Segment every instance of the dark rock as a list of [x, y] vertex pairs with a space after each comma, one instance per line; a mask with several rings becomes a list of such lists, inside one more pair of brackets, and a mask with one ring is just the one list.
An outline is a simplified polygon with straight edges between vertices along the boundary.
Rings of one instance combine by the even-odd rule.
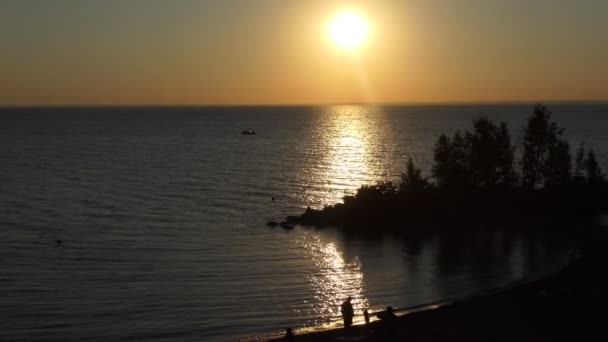
[[278, 225], [282, 228], [288, 230], [294, 229], [294, 226], [288, 221], [283, 221]]

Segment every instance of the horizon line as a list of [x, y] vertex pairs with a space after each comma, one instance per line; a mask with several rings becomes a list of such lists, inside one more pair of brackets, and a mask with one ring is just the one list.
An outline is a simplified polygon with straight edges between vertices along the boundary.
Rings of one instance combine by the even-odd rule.
[[564, 99], [562, 100], [504, 100], [476, 101], [406, 101], [400, 102], [396, 101], [376, 102], [338, 102], [316, 103], [237, 103], [198, 104], [147, 104], [143, 103], [139, 104], [68, 104], [12, 104], [0, 105], [0, 108], [101, 108], [187, 108], [220, 107], [301, 107], [308, 106], [312, 107], [319, 106], [361, 105], [372, 106], [410, 106], [473, 105], [518, 105], [541, 104], [545, 103], [550, 104], [608, 104], [608, 99], [576, 100], [578, 99]]

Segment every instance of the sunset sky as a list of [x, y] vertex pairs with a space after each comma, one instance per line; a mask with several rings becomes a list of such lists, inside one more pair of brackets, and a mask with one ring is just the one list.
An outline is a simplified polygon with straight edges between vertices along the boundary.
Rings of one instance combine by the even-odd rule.
[[[103, 105], [292, 104], [362, 102], [449, 102], [579, 100], [608, 100], [608, 0], [388, 0], [384, 1], [276, 0], [0, 0], [0, 105]], [[344, 11], [356, 12], [367, 21], [369, 32], [363, 44], [356, 50], [344, 49], [331, 40], [328, 28], [333, 17]]]

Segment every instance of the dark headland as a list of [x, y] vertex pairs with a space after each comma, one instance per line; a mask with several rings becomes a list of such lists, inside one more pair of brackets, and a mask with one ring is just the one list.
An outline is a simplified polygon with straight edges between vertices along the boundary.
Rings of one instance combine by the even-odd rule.
[[[514, 228], [522, 225], [533, 227], [530, 223], [553, 221], [560, 223], [590, 219], [597, 213], [608, 209], [608, 184], [592, 149], [581, 141], [572, 157], [570, 143], [562, 136], [564, 131], [551, 118], [551, 113], [543, 105], [536, 105], [531, 116], [527, 120], [521, 146], [514, 146], [506, 122], [496, 123], [484, 116], [473, 121], [473, 131], [457, 131], [450, 137], [443, 134], [438, 138], [434, 148], [434, 161], [430, 177], [424, 177], [410, 157], [407, 162], [405, 171], [398, 182], [388, 181], [362, 187], [352, 196], [345, 196], [342, 203], [329, 205], [322, 209], [307, 209], [302, 215], [286, 217], [285, 223], [316, 227], [320, 228], [330, 226], [360, 233], [370, 233], [380, 228], [406, 234], [415, 234], [428, 231], [431, 227], [443, 227], [466, 226], [472, 223], [510, 223]], [[440, 225], [446, 222], [450, 225]]]
[[[362, 187], [352, 196], [345, 196], [343, 202], [316, 209], [307, 208], [300, 216], [288, 216], [283, 224], [335, 228], [358, 234], [373, 234], [383, 229], [412, 237], [447, 231], [454, 234], [470, 226], [499, 225], [525, 233], [555, 235], [575, 241], [580, 245], [580, 258], [560, 272], [521, 286], [437, 309], [403, 316], [396, 321], [394, 340], [530, 341], [580, 340], [595, 339], [608, 334], [603, 328], [601, 311], [608, 302], [608, 280], [603, 273], [606, 267], [605, 247], [608, 242], [608, 228], [603, 228], [596, 222], [600, 214], [608, 212], [608, 184], [593, 151], [581, 142], [573, 155], [560, 127], [551, 118], [551, 112], [543, 105], [536, 105], [526, 123], [521, 146], [513, 146], [506, 122], [496, 123], [483, 116], [473, 121], [473, 131], [456, 132], [450, 137], [441, 134], [435, 145], [431, 177], [425, 178], [409, 157], [405, 171], [398, 182], [388, 181]], [[370, 327], [359, 326], [295, 336], [297, 341], [383, 341], [392, 339], [379, 322], [373, 322]]]

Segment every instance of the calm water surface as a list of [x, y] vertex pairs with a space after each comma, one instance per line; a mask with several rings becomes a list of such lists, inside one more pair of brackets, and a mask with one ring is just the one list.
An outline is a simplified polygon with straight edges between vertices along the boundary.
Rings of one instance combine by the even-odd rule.
[[[381, 107], [355, 106], [238, 108], [134, 108], [0, 109], [0, 340], [72, 340], [221, 341], [281, 331], [287, 326], [301, 327], [331, 324], [339, 321], [339, 303], [351, 294], [358, 314], [365, 308], [403, 307], [464, 296], [537, 275], [560, 264], [565, 246], [560, 242], [514, 235], [499, 229], [480, 231], [449, 238], [437, 236], [416, 240], [387, 235], [370, 238], [345, 235], [333, 229], [320, 230], [297, 227], [291, 231], [265, 227], [267, 221], [336, 202], [362, 185], [399, 176], [409, 155], [428, 173], [434, 142], [440, 133], [468, 128], [472, 119], [481, 114], [508, 121], [517, 143], [525, 120], [532, 106], [403, 106]], [[574, 147], [582, 140], [595, 148], [602, 166], [608, 163], [608, 105], [553, 105], [552, 109]], [[252, 137], [239, 134], [245, 128], [259, 132]]]

